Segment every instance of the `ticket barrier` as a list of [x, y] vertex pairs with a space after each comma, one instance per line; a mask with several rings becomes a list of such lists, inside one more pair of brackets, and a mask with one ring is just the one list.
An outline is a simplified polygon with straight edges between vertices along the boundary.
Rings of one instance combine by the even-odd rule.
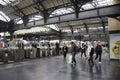
[[14, 61], [19, 61], [24, 59], [25, 58], [24, 55], [25, 54], [24, 49], [13, 49], [8, 51], [9, 53], [9, 60]]
[[25, 49], [24, 52], [25, 52], [24, 57], [25, 55], [25, 59], [29, 59], [30, 58], [31, 50], [32, 49]]
[[0, 61], [4, 63], [8, 63], [8, 54], [7, 50], [0, 50]]

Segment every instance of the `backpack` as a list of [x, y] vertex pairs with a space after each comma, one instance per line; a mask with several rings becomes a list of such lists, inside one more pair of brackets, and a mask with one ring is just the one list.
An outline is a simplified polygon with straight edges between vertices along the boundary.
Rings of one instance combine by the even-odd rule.
[[79, 47], [75, 45], [74, 46], [74, 50], [75, 52], [79, 52]]
[[100, 51], [101, 52], [102, 51], [102, 47], [98, 45], [97, 45], [95, 49], [95, 52], [99, 52]]

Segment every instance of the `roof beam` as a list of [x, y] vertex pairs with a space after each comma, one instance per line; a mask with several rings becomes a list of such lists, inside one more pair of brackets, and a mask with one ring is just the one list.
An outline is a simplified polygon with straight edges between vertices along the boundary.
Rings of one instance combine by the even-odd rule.
[[15, 6], [19, 12], [20, 12], [24, 15], [26, 14], [21, 10], [20, 9], [18, 6]]
[[[1, 1], [3, 1], [11, 7], [12, 8], [15, 10], [15, 12], [19, 11], [20, 13], [19, 12], [19, 17], [21, 17], [20, 14], [21, 12], [23, 16], [24, 15], [25, 15], [23, 11], [17, 6], [14, 7], [15, 6], [13, 6], [9, 4], [8, 4], [9, 3], [3, 0]], [[17, 9], [17, 10], [14, 8], [16, 7]], [[13, 14], [15, 15], [14, 12]]]
[[45, 9], [45, 7], [42, 3], [42, 0], [37, 0], [37, 1], [42, 8]]
[[75, 13], [76, 18], [80, 17], [79, 16], [80, 7], [79, 6], [78, 0], [71, 0], [71, 2], [72, 2], [74, 7]]
[[[49, 14], [47, 9], [45, 9], [45, 6], [43, 5], [41, 0], [37, 0], [37, 2], [35, 0], [33, 0], [35, 4], [37, 5], [38, 8], [34, 8], [37, 9], [41, 14], [43, 16], [44, 19], [44, 23], [47, 23], [47, 19], [49, 18]], [[40, 9], [40, 6], [43, 8], [43, 10]], [[38, 4], [40, 4], [38, 5]], [[41, 5], [39, 6], [39, 5]]]
[[[69, 3], [64, 3], [66, 4], [63, 4], [53, 7], [46, 9], [49, 11], [53, 10], [51, 11], [53, 11], [59, 8], [66, 7], [64, 6], [68, 7], [73, 5]], [[25, 7], [20, 9], [21, 10], [25, 9], [32, 6], [33, 6], [37, 4], [36, 2], [34, 3], [29, 5]], [[19, 10], [14, 10], [16, 11], [9, 13], [12, 14], [13, 14], [13, 13], [18, 11]], [[35, 13], [34, 12], [34, 14], [35, 14]], [[32, 15], [32, 14], [31, 13], [31, 15]]]
[[[44, 23], [44, 20], [43, 19], [35, 21], [35, 25], [33, 25], [33, 22], [29, 22], [25, 28], [23, 24], [17, 25], [12, 29], [18, 29], [27, 28], [35, 26], [41, 26], [47, 24], [52, 24], [66, 22], [80, 20], [89, 19], [103, 17], [118, 16], [120, 16], [120, 10], [119, 12], [120, 7], [119, 3], [118, 5], [114, 5], [103, 7], [98, 8], [96, 9], [92, 9], [81, 11], [79, 13], [79, 18], [76, 18], [74, 15], [76, 14], [74, 12], [72, 13], [62, 15], [53, 17], [50, 17], [47, 22], [48, 23]], [[97, 12], [99, 11], [99, 16]]]
[[93, 0], [70, 0], [74, 7], [75, 13], [76, 18], [80, 17], [79, 16], [80, 7], [82, 9], [81, 7], [83, 6], [81, 5], [87, 4], [85, 3], [89, 2]]

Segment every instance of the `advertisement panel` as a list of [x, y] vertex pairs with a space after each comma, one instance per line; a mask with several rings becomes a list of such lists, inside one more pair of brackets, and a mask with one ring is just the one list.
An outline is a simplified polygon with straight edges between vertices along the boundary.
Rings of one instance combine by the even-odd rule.
[[110, 34], [110, 59], [120, 59], [120, 33], [118, 34]]

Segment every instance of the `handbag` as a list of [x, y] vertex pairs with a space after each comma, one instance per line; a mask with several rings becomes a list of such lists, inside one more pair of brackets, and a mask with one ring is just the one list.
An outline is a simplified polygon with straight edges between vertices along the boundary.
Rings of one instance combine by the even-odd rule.
[[72, 63], [72, 55], [70, 55], [68, 59], [69, 59], [68, 62], [68, 63]]

